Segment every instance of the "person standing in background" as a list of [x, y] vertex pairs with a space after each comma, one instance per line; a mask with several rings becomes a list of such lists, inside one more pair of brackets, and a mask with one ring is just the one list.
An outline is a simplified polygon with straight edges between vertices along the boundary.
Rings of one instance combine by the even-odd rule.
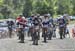
[[75, 25], [72, 29], [72, 35], [74, 39], [75, 36]]

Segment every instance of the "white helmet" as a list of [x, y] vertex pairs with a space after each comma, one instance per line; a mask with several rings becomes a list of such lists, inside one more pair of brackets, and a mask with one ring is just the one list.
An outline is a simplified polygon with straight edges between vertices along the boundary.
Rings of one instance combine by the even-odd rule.
[[24, 15], [22, 18], [23, 19], [25, 19]]
[[47, 13], [48, 17], [52, 16], [48, 13], [48, 15]]

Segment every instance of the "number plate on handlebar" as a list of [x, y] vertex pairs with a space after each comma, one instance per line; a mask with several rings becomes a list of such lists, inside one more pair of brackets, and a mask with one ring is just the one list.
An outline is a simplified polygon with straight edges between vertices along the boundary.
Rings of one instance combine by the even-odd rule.
[[35, 29], [39, 29], [39, 26], [36, 26]]
[[23, 25], [19, 25], [19, 28], [23, 28]]

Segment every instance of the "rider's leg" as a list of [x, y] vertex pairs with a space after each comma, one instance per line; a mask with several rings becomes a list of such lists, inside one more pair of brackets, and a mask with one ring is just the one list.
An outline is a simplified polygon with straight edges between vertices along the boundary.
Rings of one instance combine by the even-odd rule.
[[52, 36], [53, 32], [51, 31], [50, 30], [49, 37], [48, 39], [51, 40], [52, 38]]
[[22, 34], [21, 37], [21, 41], [24, 42], [24, 34]]
[[29, 27], [28, 34], [28, 38], [30, 35], [30, 29]]
[[35, 42], [36, 45], [38, 45], [38, 39], [36, 39]]
[[18, 37], [19, 41], [21, 39], [21, 35], [19, 30], [18, 32]]
[[38, 40], [40, 40], [40, 30], [38, 30]]
[[20, 32], [20, 37], [21, 41], [19, 42], [24, 43], [24, 33], [22, 28]]
[[39, 38], [37, 34], [35, 37], [35, 45], [38, 45], [38, 38]]
[[63, 30], [63, 36], [65, 39], [66, 31], [66, 27], [64, 27]]
[[34, 32], [33, 35], [33, 45], [37, 44], [36, 43], [36, 34], [35, 36], [36, 32]]
[[44, 42], [48, 42], [46, 41], [47, 33], [47, 28], [45, 28], [44, 31]]
[[56, 37], [56, 32], [57, 31], [53, 30], [53, 37], [57, 38]]
[[9, 28], [9, 36], [11, 39], [12, 35], [12, 28]]
[[30, 37], [32, 32], [31, 30], [33, 29], [29, 28], [28, 33], [28, 37]]
[[34, 30], [33, 26], [30, 31], [31, 41], [33, 41], [34, 37], [33, 39]]
[[63, 29], [61, 28], [59, 28], [60, 39], [62, 39], [63, 31]]
[[44, 37], [44, 28], [42, 28], [42, 37]]
[[35, 45], [35, 40], [33, 36], [33, 45]]

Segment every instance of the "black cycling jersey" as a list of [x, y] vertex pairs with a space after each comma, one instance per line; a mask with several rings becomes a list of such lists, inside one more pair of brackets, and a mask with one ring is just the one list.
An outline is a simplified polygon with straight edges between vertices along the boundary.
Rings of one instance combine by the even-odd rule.
[[39, 25], [40, 22], [38, 18], [35, 18], [32, 20], [34, 25], [37, 26], [35, 25]]

